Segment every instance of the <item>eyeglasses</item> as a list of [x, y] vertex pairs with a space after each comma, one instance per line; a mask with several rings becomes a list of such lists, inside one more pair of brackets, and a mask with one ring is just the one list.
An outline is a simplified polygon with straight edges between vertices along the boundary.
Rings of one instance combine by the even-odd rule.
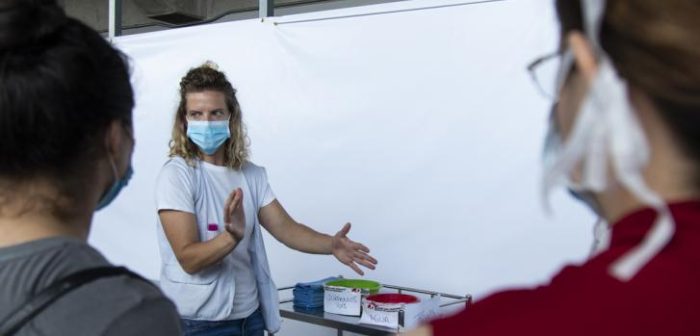
[[538, 58], [529, 64], [527, 69], [540, 92], [547, 98], [553, 101], [558, 100], [559, 94], [568, 75], [573, 62], [573, 57], [570, 51], [563, 52], [558, 51]]

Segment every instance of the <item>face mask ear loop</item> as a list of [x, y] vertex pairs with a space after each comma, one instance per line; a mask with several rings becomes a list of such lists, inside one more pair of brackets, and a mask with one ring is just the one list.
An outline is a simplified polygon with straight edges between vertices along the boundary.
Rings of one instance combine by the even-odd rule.
[[568, 176], [585, 155], [587, 149], [587, 145], [590, 141], [592, 134], [591, 130], [596, 129], [600, 119], [596, 109], [585, 106], [591, 103], [591, 99], [586, 99], [582, 108], [574, 123], [569, 139], [561, 144], [561, 152], [559, 157], [548, 170], [544, 172], [543, 182], [542, 197], [546, 204], [548, 204], [548, 196], [555, 187], [564, 184], [569, 180]]
[[103, 192], [100, 197], [101, 201], [110, 191], [115, 184], [118, 183], [119, 179], [118, 173], [115, 162], [110, 154], [107, 154], [107, 157], [113, 172], [114, 178], [114, 182], [110, 183], [110, 187]]
[[[610, 270], [611, 274], [622, 281], [628, 281], [636, 275], [638, 271], [659, 253], [673, 237], [675, 230], [675, 224], [671, 213], [666, 204], [645, 182], [641, 172], [650, 159], [649, 147], [640, 125], [628, 103], [618, 101], [617, 106], [611, 106], [616, 111], [620, 111], [615, 124], [621, 125], [614, 137], [612, 142], [613, 160], [613, 166], [617, 179], [642, 202], [649, 205], [657, 211], [657, 217], [652, 227], [642, 242], [613, 263]], [[623, 91], [620, 78], [611, 78], [618, 84], [616, 89]], [[619, 92], [615, 95], [619, 97], [624, 93]]]
[[[631, 279], [652, 259], [668, 244], [673, 237], [675, 232], [675, 224], [672, 215], [663, 200], [658, 199], [653, 206], [657, 212], [657, 217], [652, 227], [641, 243], [633, 248], [611, 265], [610, 271], [612, 275], [622, 281], [627, 281]], [[627, 183], [623, 183], [630, 189], [635, 188], [634, 186], [628, 186]], [[644, 185], [634, 182], [639, 187]], [[652, 196], [653, 192], [647, 193], [647, 195]]]
[[610, 138], [609, 142], [614, 173], [617, 180], [642, 202], [654, 208], [657, 212], [657, 218], [651, 229], [647, 234], [642, 243], [632, 249], [612, 264], [610, 269], [611, 275], [622, 281], [627, 281], [633, 278], [639, 270], [658, 254], [668, 243], [673, 237], [675, 230], [675, 223], [666, 203], [652, 190], [647, 186], [642, 175], [642, 170], [649, 160], [650, 155], [649, 148], [641, 127], [627, 99], [627, 86], [614, 70], [613, 66], [601, 47], [599, 36], [606, 6], [606, 0], [583, 0], [581, 3], [587, 37], [600, 56], [600, 67], [598, 76], [602, 76], [603, 85], [591, 87], [594, 89], [599, 88], [597, 93], [600, 104], [611, 104], [600, 110], [608, 110], [605, 118], [609, 118], [606, 126], [615, 128], [606, 132]]
[[119, 176], [115, 161], [113, 159], [110, 154], [108, 157], [115, 179], [115, 181], [119, 180]]

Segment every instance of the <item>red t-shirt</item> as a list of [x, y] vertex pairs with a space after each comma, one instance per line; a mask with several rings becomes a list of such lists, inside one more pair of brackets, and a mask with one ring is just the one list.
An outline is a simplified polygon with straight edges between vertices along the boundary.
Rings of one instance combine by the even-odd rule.
[[548, 285], [529, 290], [513, 290], [496, 293], [453, 316], [431, 322], [435, 336], [447, 335], [700, 335], [700, 201], [669, 204], [676, 224], [676, 232], [671, 242], [628, 282], [621, 282], [609, 274], [609, 266], [627, 251], [641, 242], [656, 217], [656, 211], [647, 208], [628, 214], [613, 226], [610, 248], [579, 266], [566, 266]]

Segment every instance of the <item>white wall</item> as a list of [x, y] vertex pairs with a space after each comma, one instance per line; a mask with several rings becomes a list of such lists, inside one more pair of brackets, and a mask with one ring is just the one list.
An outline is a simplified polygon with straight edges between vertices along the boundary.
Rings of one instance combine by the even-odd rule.
[[[540, 156], [548, 104], [537, 92], [524, 68], [531, 59], [555, 48], [556, 28], [550, 0], [512, 0], [436, 8], [427, 7], [458, 4], [465, 1], [417, 0], [293, 16], [234, 22], [123, 37], [116, 42], [132, 58], [137, 101], [135, 120], [137, 144], [134, 157], [135, 177], [114, 204], [97, 215], [90, 239], [112, 262], [125, 264], [153, 279], [159, 271], [153, 191], [156, 175], [165, 160], [180, 77], [191, 67], [210, 59], [218, 62], [237, 88], [252, 142], [253, 161], [267, 167], [273, 189], [284, 206], [298, 220], [322, 232], [334, 233], [347, 221], [354, 223], [350, 236], [368, 245], [379, 262], [378, 269], [366, 276], [381, 282], [456, 293], [472, 293], [479, 297], [502, 287], [531, 285], [544, 281], [564, 263], [584, 259], [591, 240], [591, 214], [560, 192], [553, 200], [555, 215], [547, 218], [539, 200]], [[338, 274], [353, 277], [352, 271], [330, 257], [305, 255], [288, 249], [268, 235], [266, 241], [275, 281], [282, 286]], [[302, 20], [394, 11], [399, 12], [311, 21]]]

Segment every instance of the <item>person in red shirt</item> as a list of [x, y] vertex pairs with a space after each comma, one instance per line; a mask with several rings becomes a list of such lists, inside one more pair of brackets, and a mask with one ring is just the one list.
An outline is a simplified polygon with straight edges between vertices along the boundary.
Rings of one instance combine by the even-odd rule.
[[405, 335], [700, 335], [700, 219], [700, 65], [700, 2], [691, 0], [556, 0], [557, 11], [561, 24], [561, 50], [551, 56], [538, 59], [529, 68], [541, 84], [536, 69], [544, 62], [559, 61], [559, 71], [550, 88], [555, 100], [546, 150], [544, 192], [561, 183], [594, 210], [606, 224], [598, 251], [586, 263], [564, 267], [548, 284], [534, 289], [512, 290], [497, 293], [452, 316], [432, 321]]

